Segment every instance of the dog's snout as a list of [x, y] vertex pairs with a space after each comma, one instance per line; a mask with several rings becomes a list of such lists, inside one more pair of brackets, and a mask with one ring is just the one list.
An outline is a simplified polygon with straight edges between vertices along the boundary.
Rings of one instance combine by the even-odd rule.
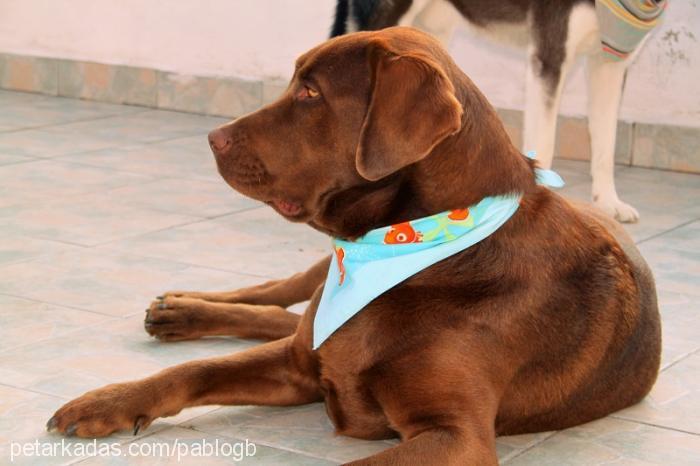
[[216, 153], [214, 154], [220, 154], [226, 151], [232, 145], [232, 140], [229, 134], [221, 128], [216, 128], [209, 133], [208, 138], [211, 149]]

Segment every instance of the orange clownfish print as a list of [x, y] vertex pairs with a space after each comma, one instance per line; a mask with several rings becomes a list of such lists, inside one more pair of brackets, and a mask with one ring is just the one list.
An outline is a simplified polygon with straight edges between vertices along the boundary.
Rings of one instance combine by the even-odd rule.
[[343, 284], [345, 277], [345, 272], [346, 274], [345, 268], [343, 262], [345, 255], [344, 250], [341, 246], [335, 249], [337, 263], [340, 275], [339, 282], [339, 286]]
[[467, 209], [458, 209], [456, 210], [452, 210], [449, 215], [448, 213], [448, 218], [455, 221], [461, 221], [467, 219], [469, 215], [469, 210]]
[[417, 243], [422, 241], [422, 234], [415, 231], [408, 221], [397, 225], [392, 225], [390, 229], [386, 234], [384, 238], [384, 244], [394, 244]]

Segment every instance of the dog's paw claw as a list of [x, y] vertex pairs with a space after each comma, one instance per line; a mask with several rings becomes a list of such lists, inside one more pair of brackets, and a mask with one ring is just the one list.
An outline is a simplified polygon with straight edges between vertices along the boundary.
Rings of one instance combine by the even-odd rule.
[[50, 418], [48, 422], [46, 424], [46, 430], [49, 432], [54, 432], [57, 430], [57, 426], [58, 422], [55, 416]]
[[72, 424], [66, 429], [65, 434], [66, 436], [71, 437], [75, 435], [77, 431], [78, 427], [78, 425], [76, 424]]
[[141, 428], [147, 425], [147, 418], [144, 416], [141, 416], [137, 417], [134, 423], [133, 435], [136, 436], [139, 432]]

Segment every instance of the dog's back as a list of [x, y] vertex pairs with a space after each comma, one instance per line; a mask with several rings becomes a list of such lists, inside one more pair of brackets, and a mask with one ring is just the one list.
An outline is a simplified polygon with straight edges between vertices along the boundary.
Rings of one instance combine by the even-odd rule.
[[[589, 204], [568, 201], [552, 193], [552, 203], [541, 214], [555, 218], [561, 236], [578, 235], [583, 241], [574, 247], [551, 237], [546, 241], [556, 250], [558, 243], [571, 251], [570, 257], [578, 254], [587, 259], [566, 265], [566, 257], [562, 257], [559, 265], [552, 267], [558, 272], [552, 277], [550, 306], [544, 313], [558, 314], [560, 319], [550, 318], [548, 324], [552, 327], [540, 329], [542, 334], [559, 333], [558, 337], [550, 340], [551, 346], [542, 349], [541, 356], [527, 365], [514, 379], [502, 399], [497, 424], [498, 434], [517, 434], [565, 428], [594, 420], [639, 402], [652, 388], [659, 369], [661, 349], [661, 327], [654, 280], [650, 268], [640, 254], [632, 239], [617, 222]], [[556, 296], [561, 294], [560, 285], [567, 289], [568, 298], [576, 297], [576, 302], [566, 306], [567, 299], [557, 301]], [[531, 397], [524, 413], [521, 396], [523, 392], [530, 393]], [[542, 237], [551, 233], [551, 225], [534, 235]], [[541, 373], [543, 377], [532, 377], [536, 373]], [[543, 251], [550, 247], [542, 243]], [[580, 382], [569, 385], [574, 379]]]

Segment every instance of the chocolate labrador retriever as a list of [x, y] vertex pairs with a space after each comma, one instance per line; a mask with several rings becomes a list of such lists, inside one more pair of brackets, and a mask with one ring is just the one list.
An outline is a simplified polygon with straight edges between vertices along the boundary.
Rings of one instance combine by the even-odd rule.
[[[512, 145], [492, 107], [434, 39], [412, 28], [392, 28], [377, 32], [362, 32], [330, 40], [299, 57], [289, 89], [277, 102], [211, 132], [210, 141], [222, 176], [237, 191], [267, 203], [289, 220], [305, 223], [336, 238], [357, 239], [371, 229], [475, 204], [487, 196], [522, 193], [519, 208], [505, 224], [480, 242], [426, 268], [375, 298], [317, 349], [312, 350], [313, 325], [330, 259], [325, 259], [303, 274], [228, 293], [171, 292], [151, 304], [146, 320], [147, 331], [165, 341], [209, 335], [229, 335], [273, 340], [234, 355], [182, 364], [142, 380], [111, 385], [88, 393], [58, 409], [47, 428], [79, 437], [103, 437], [121, 429], [142, 429], [155, 418], [174, 415], [184, 408], [202, 405], [298, 405], [323, 400], [338, 433], [370, 440], [401, 436], [403, 443], [355, 464], [496, 464], [495, 436], [560, 429], [593, 420], [640, 401], [654, 384], [660, 360], [660, 326], [653, 277], [630, 239], [612, 219], [572, 204], [535, 182], [534, 164]], [[311, 299], [303, 317], [286, 311], [285, 306]]]

